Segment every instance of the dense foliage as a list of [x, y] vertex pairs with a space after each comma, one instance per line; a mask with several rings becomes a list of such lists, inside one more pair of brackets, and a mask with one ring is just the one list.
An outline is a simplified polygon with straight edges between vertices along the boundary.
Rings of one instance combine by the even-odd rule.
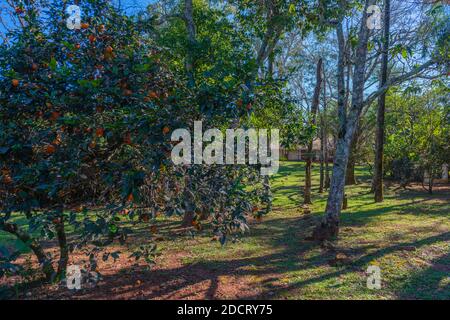
[[[3, 230], [15, 235], [34, 251], [48, 278], [63, 275], [71, 251], [92, 243], [86, 250], [92, 261], [91, 266], [95, 270], [94, 257], [104, 245], [117, 241], [124, 243], [137, 224], [147, 225], [150, 236], [157, 232], [157, 215], [181, 216], [191, 229], [201, 230], [203, 221], [210, 222], [218, 239], [224, 244], [228, 235], [247, 230], [246, 222], [248, 214], [260, 216], [267, 211], [259, 207], [271, 201], [262, 184], [257, 167], [235, 166], [174, 166], [170, 158], [171, 147], [170, 134], [174, 128], [191, 128], [194, 120], [202, 120], [205, 127], [227, 128], [236, 118], [245, 120], [253, 105], [258, 105], [254, 98], [265, 86], [251, 92], [243, 88], [246, 81], [250, 81], [254, 66], [245, 39], [240, 42], [224, 12], [196, 10], [198, 25], [198, 42], [196, 48], [189, 48], [182, 19], [160, 27], [152, 15], [138, 21], [119, 12], [106, 1], [88, 2], [82, 6], [84, 19], [80, 30], [69, 30], [66, 26], [65, 3], [37, 1], [15, 10], [26, 26], [15, 30], [10, 43], [3, 43], [0, 49], [0, 75], [1, 207], [0, 225]], [[53, 271], [52, 258], [41, 249], [40, 240], [56, 238], [60, 247], [58, 270]], [[196, 49], [195, 84], [190, 83], [183, 69], [184, 51]], [[151, 262], [156, 245], [151, 241], [139, 246], [134, 256]], [[77, 238], [67, 242], [65, 229], [77, 229]], [[15, 223], [18, 213], [27, 220], [28, 229]], [[5, 256], [16, 257], [15, 253], [3, 250]], [[210, 31], [212, 25], [220, 26], [215, 33]], [[11, 264], [5, 264], [7, 271], [13, 271]]]

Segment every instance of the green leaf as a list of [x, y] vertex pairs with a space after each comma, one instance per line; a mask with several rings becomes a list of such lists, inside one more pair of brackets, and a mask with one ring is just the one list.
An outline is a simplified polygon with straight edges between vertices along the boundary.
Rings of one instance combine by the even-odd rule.
[[402, 49], [401, 53], [403, 58], [406, 59], [407, 59], [408, 55], [408, 52], [406, 48], [402, 48]]
[[296, 9], [294, 4], [290, 4], [289, 7], [289, 14], [294, 15], [296, 13]]
[[57, 67], [57, 60], [56, 62], [55, 58], [52, 58], [49, 64], [50, 69], [53, 71], [55, 71]]

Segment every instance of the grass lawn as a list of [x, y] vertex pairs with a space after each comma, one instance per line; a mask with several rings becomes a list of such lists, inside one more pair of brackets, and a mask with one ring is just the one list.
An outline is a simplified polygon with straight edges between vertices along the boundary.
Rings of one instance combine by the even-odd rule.
[[[259, 298], [282, 299], [450, 299], [450, 186], [438, 188], [434, 195], [430, 195], [417, 187], [407, 190], [396, 189], [395, 185], [386, 189], [386, 200], [380, 204], [374, 204], [368, 183], [369, 173], [362, 167], [357, 168], [358, 185], [345, 188], [349, 201], [349, 208], [342, 213], [341, 233], [335, 245], [328, 244], [322, 245], [306, 240], [323, 212], [326, 202], [326, 193], [319, 195], [314, 187], [312, 213], [306, 216], [300, 207], [304, 173], [303, 162], [284, 162], [277, 176], [272, 179], [274, 198], [274, 211], [260, 222], [252, 221], [250, 231], [234, 243], [227, 243], [223, 248], [217, 241], [211, 241], [211, 235], [184, 236], [172, 237], [166, 230], [173, 228], [174, 222], [170, 221], [161, 230], [162, 238], [158, 244], [160, 253], [155, 267], [150, 270], [142, 265], [134, 265], [129, 259], [123, 258], [116, 262], [101, 263], [99, 267], [104, 279], [95, 288], [86, 289], [74, 294], [63, 288], [47, 287], [43, 296], [43, 288], [36, 288], [32, 297], [55, 298], [112, 298], [177, 299], [234, 298], [250, 299]], [[369, 265], [380, 266], [382, 289], [368, 289], [366, 270]], [[318, 165], [313, 173], [313, 186], [318, 186]], [[10, 241], [8, 237], [0, 232], [0, 241]]]

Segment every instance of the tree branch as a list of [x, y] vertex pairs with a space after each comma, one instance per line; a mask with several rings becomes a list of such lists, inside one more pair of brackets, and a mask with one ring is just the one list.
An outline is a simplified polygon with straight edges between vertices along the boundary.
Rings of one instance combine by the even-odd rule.
[[415, 68], [409, 72], [400, 76], [393, 78], [384, 85], [367, 97], [365, 101], [364, 100], [364, 104], [370, 104], [376, 99], [383, 93], [387, 91], [391, 86], [397, 85], [411, 79], [419, 74], [436, 63], [436, 61], [432, 60], [430, 60], [420, 66]]

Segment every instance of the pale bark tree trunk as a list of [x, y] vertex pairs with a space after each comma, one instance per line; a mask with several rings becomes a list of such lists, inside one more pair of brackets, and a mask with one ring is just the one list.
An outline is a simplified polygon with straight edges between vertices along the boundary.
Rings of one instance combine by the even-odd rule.
[[[376, 137], [376, 143], [374, 167], [374, 173], [373, 186], [375, 202], [382, 202], [384, 198], [383, 181], [384, 170], [383, 165], [384, 156], [385, 124], [385, 114], [386, 92], [383, 92], [380, 96], [378, 100], [377, 122]], [[390, 24], [390, 0], [385, 0], [384, 17], [384, 34], [383, 38], [381, 75], [380, 84], [380, 88], [386, 85], [387, 81], [389, 40]]]
[[[339, 219], [344, 195], [345, 179], [346, 171], [350, 150], [350, 146], [364, 103], [364, 97], [365, 69], [367, 57], [367, 46], [369, 38], [369, 30], [367, 26], [367, 10], [368, 6], [374, 4], [374, 0], [367, 0], [364, 9], [358, 39], [355, 58], [355, 65], [353, 77], [352, 104], [345, 121], [340, 117], [341, 126], [337, 143], [334, 161], [333, 171], [328, 199], [326, 209], [325, 216], [313, 232], [313, 238], [317, 240], [323, 240], [332, 238], [338, 236], [339, 232]], [[338, 89], [339, 93], [338, 104], [339, 113], [342, 113], [345, 95], [343, 64], [343, 39], [342, 24], [338, 25], [337, 30], [339, 41], [338, 82]]]
[[444, 183], [448, 183], [449, 181], [449, 168], [448, 164], [443, 164], [442, 167], [442, 178]]
[[[327, 108], [325, 74], [325, 68], [323, 68], [323, 82], [324, 80], [323, 89], [323, 108], [320, 119], [321, 119], [320, 129], [321, 135], [320, 140], [321, 138], [321, 152], [320, 175], [320, 180], [319, 193], [323, 193], [325, 188], [327, 188], [327, 184], [328, 164], [328, 153], [327, 155], [328, 148], [327, 146], [328, 142], [327, 125], [327, 121], [326, 116]], [[328, 178], [329, 180], [329, 175]]]
[[356, 185], [357, 183], [355, 172], [356, 159], [360, 133], [360, 131], [359, 122], [358, 125], [356, 129], [351, 143], [349, 159], [347, 167], [346, 178], [345, 185]]
[[[311, 193], [311, 183], [313, 152], [313, 138], [311, 138], [308, 145], [306, 161], [305, 170], [305, 177], [304, 200], [304, 204], [312, 204]], [[310, 118], [311, 116], [310, 125], [316, 125], [316, 121], [317, 113], [319, 105], [319, 101], [321, 89], [322, 77], [322, 58], [319, 58], [316, 69], [316, 83], [312, 103], [311, 107], [311, 111]]]

